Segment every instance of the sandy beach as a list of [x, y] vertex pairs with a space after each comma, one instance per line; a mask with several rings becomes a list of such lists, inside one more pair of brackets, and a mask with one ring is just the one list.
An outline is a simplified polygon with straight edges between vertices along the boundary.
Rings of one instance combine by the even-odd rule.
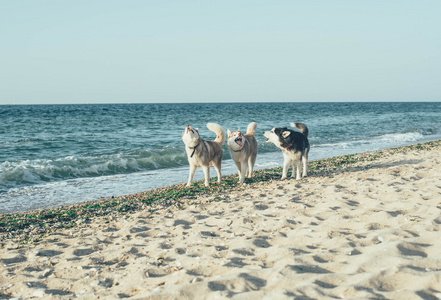
[[310, 177], [297, 181], [293, 179], [258, 182], [229, 190], [219, 195], [202, 197], [184, 202], [180, 205], [153, 210], [147, 209], [124, 215], [97, 217], [71, 228], [60, 228], [36, 242], [25, 244], [13, 239], [5, 239], [0, 244], [0, 299], [29, 299], [33, 298], [56, 299], [273, 299], [441, 299], [441, 146], [437, 146], [429, 150], [415, 148], [405, 151], [394, 151], [375, 160], [363, 160], [354, 167], [335, 170], [324, 176], [310, 172]]

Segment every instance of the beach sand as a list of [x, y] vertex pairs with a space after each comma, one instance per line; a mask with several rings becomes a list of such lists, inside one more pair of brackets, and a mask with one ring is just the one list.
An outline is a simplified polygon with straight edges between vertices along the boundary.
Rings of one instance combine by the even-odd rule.
[[186, 202], [181, 206], [152, 211], [147, 210], [117, 217], [100, 217], [78, 227], [60, 229], [36, 243], [22, 244], [12, 240], [3, 240], [0, 252], [0, 299], [16, 298], [73, 299], [116, 299], [129, 297], [133, 299], [303, 299], [441, 299], [441, 151], [438, 147], [431, 150], [411, 150], [404, 153], [396, 152], [374, 161], [365, 161], [363, 167], [346, 169], [326, 176], [312, 176], [299, 181], [291, 179], [249, 184], [244, 188], [234, 189], [214, 198], [208, 197]]

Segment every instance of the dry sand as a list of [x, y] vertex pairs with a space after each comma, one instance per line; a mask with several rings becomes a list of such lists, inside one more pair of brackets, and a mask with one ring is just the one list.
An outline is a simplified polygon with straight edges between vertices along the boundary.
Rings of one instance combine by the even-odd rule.
[[222, 196], [220, 201], [211, 202], [202, 200], [195, 204], [188, 203], [182, 208], [171, 208], [154, 212], [139, 212], [132, 215], [113, 219], [100, 218], [80, 228], [62, 229], [37, 243], [24, 245], [7, 240], [0, 251], [0, 299], [12, 297], [23, 299], [36, 298], [53, 299], [116, 299], [128, 297], [135, 299], [352, 299], [441, 299], [441, 150], [435, 149], [430, 151], [413, 151], [393, 154], [379, 161], [369, 162], [370, 166], [364, 170], [355, 169], [328, 177], [311, 177], [299, 181], [291, 180], [252, 184], [243, 190], [236, 190]]

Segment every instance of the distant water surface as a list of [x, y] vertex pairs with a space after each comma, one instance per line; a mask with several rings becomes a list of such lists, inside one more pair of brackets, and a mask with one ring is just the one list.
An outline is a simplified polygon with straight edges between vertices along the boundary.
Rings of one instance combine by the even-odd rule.
[[[309, 127], [311, 147], [310, 160], [392, 147], [441, 138], [441, 103], [225, 103], [203, 104], [137, 104], [0, 106], [0, 214], [60, 206], [107, 197], [135, 193], [154, 188], [187, 182], [188, 164], [181, 135], [186, 125], [198, 127], [203, 139], [213, 140], [215, 135], [206, 128], [206, 122], [216, 122], [225, 129], [236, 130], [239, 126], [244, 132], [249, 122], [257, 122], [257, 138], [259, 149], [256, 168], [268, 168], [282, 165], [283, 158], [280, 151], [273, 145], [265, 142], [261, 133], [274, 127], [289, 127], [289, 122], [303, 122]], [[224, 150], [223, 174], [237, 173], [225, 143]], [[195, 179], [203, 179], [202, 171], [198, 169]], [[213, 168], [211, 175], [216, 175]]]

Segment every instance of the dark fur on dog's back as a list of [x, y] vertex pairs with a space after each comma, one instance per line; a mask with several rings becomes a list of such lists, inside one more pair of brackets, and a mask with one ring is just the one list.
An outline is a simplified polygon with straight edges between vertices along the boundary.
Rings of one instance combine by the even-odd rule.
[[[282, 148], [283, 147], [289, 150], [299, 151], [303, 152], [310, 147], [309, 142], [306, 135], [303, 133], [298, 132], [285, 127], [283, 128], [277, 128], [276, 127], [275, 132], [280, 138]], [[291, 132], [290, 133], [289, 135], [284, 137], [282, 134], [287, 132]]]
[[291, 126], [300, 131], [300, 132], [289, 129], [285, 127], [281, 128], [276, 127], [269, 131], [263, 133], [266, 138], [266, 142], [271, 142], [281, 149], [284, 157], [284, 161], [282, 179], [286, 179], [289, 167], [292, 166], [293, 168], [292, 178], [294, 176], [294, 172], [296, 172], [296, 179], [300, 179], [300, 164], [303, 163], [303, 177], [307, 176], [307, 164], [310, 147], [308, 139], [309, 130], [308, 130], [307, 126], [301, 123], [291, 123]]

